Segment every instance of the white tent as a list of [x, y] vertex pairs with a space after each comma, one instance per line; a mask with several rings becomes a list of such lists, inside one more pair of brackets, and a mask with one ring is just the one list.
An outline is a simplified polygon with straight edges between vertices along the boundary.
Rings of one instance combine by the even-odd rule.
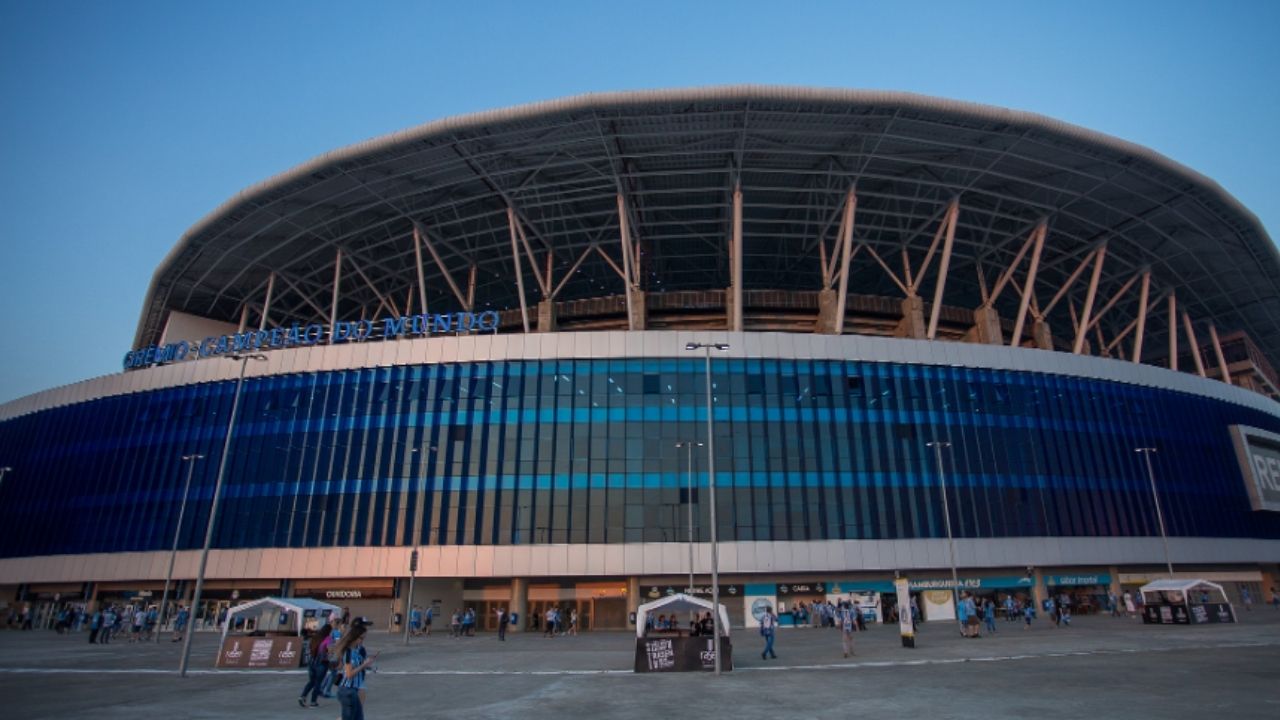
[[[636, 615], [636, 631], [637, 637], [644, 637], [647, 617], [659, 611], [668, 614], [675, 613], [696, 612], [700, 615], [712, 610], [712, 604], [709, 600], [705, 600], [680, 593], [676, 593], [638, 607]], [[719, 608], [719, 623], [722, 636], [728, 636], [730, 627], [727, 612], [722, 603]]]
[[235, 616], [252, 611], [272, 608], [292, 614], [293, 618], [292, 624], [296, 630], [297, 635], [301, 636], [305, 611], [314, 610], [314, 616], [321, 617], [331, 612], [336, 612], [341, 609], [336, 605], [309, 598], [295, 598], [267, 597], [238, 605], [228, 610], [227, 616], [223, 627], [222, 640], [225, 640], [229, 630], [234, 624]]
[[1198, 604], [1201, 592], [1210, 592], [1210, 603], [1225, 603], [1229, 602], [1221, 585], [1202, 579], [1186, 578], [1188, 579], [1162, 579], [1153, 581], [1139, 588], [1145, 602], [1185, 604], [1189, 603]]

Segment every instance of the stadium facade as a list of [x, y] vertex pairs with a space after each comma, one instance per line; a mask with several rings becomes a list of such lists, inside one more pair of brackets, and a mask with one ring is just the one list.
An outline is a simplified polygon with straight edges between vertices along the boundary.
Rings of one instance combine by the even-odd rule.
[[0, 600], [10, 604], [158, 600], [177, 538], [177, 596], [190, 597], [220, 470], [225, 478], [205, 584], [205, 608], [279, 592], [337, 599], [378, 620], [404, 608], [412, 552], [417, 551], [416, 604], [510, 606], [528, 617], [551, 603], [578, 606], [588, 627], [622, 627], [639, 600], [688, 586], [705, 593], [711, 558], [707, 412], [711, 412], [721, 593], [735, 622], [753, 623], [751, 605], [885, 591], [896, 573], [910, 578], [933, 617], [948, 617], [951, 531], [961, 584], [978, 592], [1103, 594], [1162, 575], [1166, 565], [1260, 596], [1280, 579], [1280, 386], [1269, 361], [1280, 347], [1280, 256], [1258, 220], [1214, 182], [1147, 149], [1037, 115], [900, 93], [750, 86], [590, 95], [443, 120], [330, 153], [238, 194], [186, 232], [156, 271], [121, 372], [24, 397], [0, 407]]

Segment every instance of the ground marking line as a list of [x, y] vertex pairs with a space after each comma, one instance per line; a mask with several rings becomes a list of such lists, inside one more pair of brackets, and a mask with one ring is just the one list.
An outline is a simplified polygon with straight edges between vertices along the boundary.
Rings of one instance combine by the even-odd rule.
[[[1124, 648], [956, 658], [881, 660], [847, 663], [780, 665], [735, 668], [735, 672], [765, 672], [787, 670], [844, 670], [864, 668], [886, 668], [960, 664], [970, 662], [1003, 662], [1049, 658], [1128, 654], [1146, 652], [1170, 652], [1191, 649], [1230, 649], [1260, 647], [1280, 647], [1280, 642], [1228, 642], [1211, 645], [1181, 645], [1146, 648]], [[396, 670], [378, 671], [378, 675], [397, 676], [588, 676], [599, 675], [622, 676], [640, 676], [646, 673], [636, 673], [629, 669], [571, 669], [567, 670]], [[0, 674], [74, 674], [153, 675], [172, 675], [177, 673], [172, 669], [139, 668], [132, 669], [122, 668], [97, 669], [77, 668], [28, 668], [0, 667]], [[259, 676], [306, 675], [306, 671], [301, 669], [276, 670], [233, 669], [188, 669], [188, 675], [255, 675]]]

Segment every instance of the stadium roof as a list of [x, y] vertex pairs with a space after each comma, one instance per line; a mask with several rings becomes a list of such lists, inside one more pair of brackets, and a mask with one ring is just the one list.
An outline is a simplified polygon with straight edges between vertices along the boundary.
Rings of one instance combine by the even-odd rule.
[[[1152, 302], [1173, 290], [1180, 310], [1225, 330], [1243, 329], [1272, 357], [1280, 357], [1280, 255], [1258, 219], [1215, 182], [1149, 149], [1036, 114], [906, 93], [745, 85], [690, 89], [591, 94], [444, 119], [327, 153], [237, 194], [185, 232], [155, 272], [139, 321], [135, 347], [158, 341], [169, 309], [235, 322], [245, 306], [260, 306], [274, 271], [271, 323], [328, 322], [337, 249], [347, 264], [338, 316], [404, 304], [416, 292], [415, 223], [440, 258], [423, 260], [429, 307], [455, 307], [475, 266], [475, 308], [506, 310], [520, 306], [511, 264], [514, 241], [508, 207], [535, 254], [552, 250], [552, 287], [568, 276], [557, 301], [622, 294], [623, 283], [605, 255], [620, 257], [620, 205], [640, 248], [639, 286], [651, 293], [725, 288], [730, 282], [729, 243], [735, 186], [742, 191], [743, 286], [750, 289], [817, 290], [824, 284], [820, 256], [837, 233], [847, 190], [857, 194], [853, 241], [873, 249], [850, 266], [850, 294], [902, 296], [890, 272], [904, 256], [919, 269], [951, 200], [960, 203], [945, 305], [976, 308], [1040, 221], [1048, 222], [1037, 284], [1042, 301], [1055, 292], [1100, 243], [1108, 245], [1097, 293], [1107, 299], [1145, 269], [1151, 269]], [[1134, 316], [1138, 293], [1127, 292], [1103, 326], [1113, 335]], [[1087, 282], [1078, 282], [1049, 319], [1069, 329], [1068, 312], [1082, 303]], [[1160, 353], [1161, 321], [1148, 330], [1148, 355]], [[533, 276], [526, 275], [530, 303], [539, 299]]]

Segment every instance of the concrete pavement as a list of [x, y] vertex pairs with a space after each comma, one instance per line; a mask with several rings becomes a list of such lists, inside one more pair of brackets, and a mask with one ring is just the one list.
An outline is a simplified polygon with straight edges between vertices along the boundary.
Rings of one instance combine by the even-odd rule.
[[[1232, 718], [1280, 718], [1280, 613], [1267, 608], [1245, 614], [1239, 625], [1189, 627], [1145, 626], [1128, 618], [1080, 617], [1071, 628], [1053, 629], [1042, 619], [1028, 632], [1017, 623], [999, 623], [996, 635], [963, 640], [949, 623], [923, 625], [915, 649], [901, 649], [895, 627], [877, 626], [857, 636], [857, 657], [842, 659], [838, 632], [827, 629], [786, 629], [778, 635], [776, 661], [759, 658], [760, 637], [743, 629], [734, 634], [737, 669], [718, 680], [703, 674], [637, 675], [631, 673], [633, 634], [601, 632], [549, 639], [533, 634], [512, 634], [504, 644], [491, 634], [461, 640], [438, 634], [403, 645], [400, 637], [374, 631], [367, 645], [381, 651], [378, 673], [370, 677], [369, 718], [557, 718], [572, 715], [614, 718], [646, 718], [681, 715], [748, 718], [839, 717], [872, 712], [964, 718], [1088, 715], [1103, 717], [1203, 718], [1206, 712], [1229, 713]], [[0, 632], [0, 691], [16, 701], [15, 718], [135, 718], [141, 714], [195, 718], [333, 716], [339, 711], [333, 700], [317, 711], [298, 708], [294, 699], [306, 680], [301, 671], [222, 671], [211, 668], [217, 637], [212, 633], [197, 635], [190, 678], [175, 677], [180, 644], [89, 646], [85, 634], [66, 636], [37, 632]]]

